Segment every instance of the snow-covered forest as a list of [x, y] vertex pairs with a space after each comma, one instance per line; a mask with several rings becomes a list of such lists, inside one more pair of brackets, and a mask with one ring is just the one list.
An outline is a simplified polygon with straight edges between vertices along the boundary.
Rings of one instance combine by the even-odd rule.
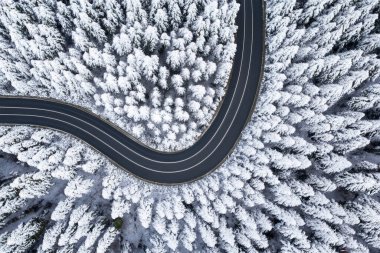
[[18, 1], [9, 0], [0, 2], [0, 89], [2, 94], [12, 94], [55, 98], [86, 107], [104, 118], [109, 119], [146, 144], [159, 149], [179, 149], [190, 146], [209, 124], [224, 94], [236, 48], [234, 35], [236, 31], [235, 19], [239, 6], [235, 1], [219, 0], [206, 1], [196, 0], [179, 1], [159, 0], [129, 0], [85, 1], [81, 0], [63, 1]]
[[[289, 252], [361, 252], [380, 252], [380, 41], [379, 0], [267, 0], [267, 54], [263, 84], [254, 116], [244, 132], [238, 146], [222, 167], [199, 181], [174, 187], [168, 187], [148, 184], [122, 172], [102, 156], [83, 143], [63, 133], [30, 127], [8, 126], [0, 128], [0, 148], [3, 152], [0, 165], [0, 252], [29, 252], [34, 249], [38, 252]], [[0, 53], [5, 78], [11, 76], [21, 81], [28, 74], [29, 63], [12, 61], [12, 57], [21, 58], [19, 51], [8, 45]], [[117, 8], [109, 10], [104, 6], [99, 5], [105, 16], [117, 16]], [[207, 4], [214, 1], [176, 0], [179, 6], [185, 3]], [[90, 4], [84, 0], [61, 2], [67, 6]], [[38, 10], [25, 7], [27, 15], [21, 15], [25, 20]], [[45, 47], [44, 41], [27, 37], [33, 44]], [[45, 22], [52, 22], [49, 15], [36, 15]], [[218, 0], [218, 7], [228, 3], [232, 6], [237, 5], [229, 1]], [[27, 6], [38, 1], [19, 1], [18, 4]], [[109, 1], [116, 4], [133, 3], [137, 1]], [[32, 80], [43, 87], [44, 78], [38, 79]], [[92, 35], [86, 43], [98, 43]], [[3, 1], [2, 6], [9, 6], [14, 1]], [[72, 41], [63, 41], [62, 45], [71, 45]], [[1, 34], [6, 38], [10, 36], [3, 30]], [[36, 74], [43, 75], [44, 71], [36, 70]], [[5, 81], [5, 87], [10, 88], [10, 83]], [[94, 7], [101, 1], [92, 1]], [[150, 8], [158, 1], [151, 1]], [[56, 2], [49, 0], [47, 6]], [[61, 20], [62, 30], [66, 24]], [[21, 45], [26, 40], [19, 39]], [[28, 85], [20, 81], [18, 85]]]

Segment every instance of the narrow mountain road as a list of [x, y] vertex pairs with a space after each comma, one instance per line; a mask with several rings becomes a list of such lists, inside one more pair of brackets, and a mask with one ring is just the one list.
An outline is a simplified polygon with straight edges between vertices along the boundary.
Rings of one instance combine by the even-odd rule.
[[0, 96], [0, 124], [23, 125], [33, 125], [47, 127], [67, 132], [83, 140], [105, 155], [122, 168], [138, 177], [148, 181], [163, 184], [178, 184], [195, 180], [211, 172], [221, 165], [235, 147], [244, 128], [251, 117], [259, 90], [263, 71], [265, 35], [265, 4], [263, 0], [242, 0], [237, 19], [238, 30], [237, 35], [237, 49], [229, 85], [224, 99], [216, 116], [210, 126], [201, 138], [193, 145], [187, 149], [177, 152], [166, 153], [150, 149], [122, 131], [91, 113], [74, 106], [57, 101], [34, 98]]

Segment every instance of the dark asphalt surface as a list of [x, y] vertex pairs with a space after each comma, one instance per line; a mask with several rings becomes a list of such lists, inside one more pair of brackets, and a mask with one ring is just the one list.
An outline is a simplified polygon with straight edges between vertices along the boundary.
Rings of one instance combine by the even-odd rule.
[[71, 105], [36, 98], [0, 97], [0, 124], [35, 125], [57, 129], [71, 134], [83, 140], [108, 157], [122, 168], [138, 177], [148, 181], [163, 184], [175, 184], [193, 181], [209, 173], [221, 165], [233, 150], [246, 124], [250, 119], [260, 87], [264, 56], [265, 24], [265, 8], [263, 0], [246, 0], [240, 1], [241, 5], [237, 19], [238, 30], [237, 35], [237, 49], [230, 81], [224, 100], [214, 120], [203, 136], [192, 146], [185, 150], [173, 153], [166, 153], [153, 150], [137, 142], [105, 121], [92, 114]]

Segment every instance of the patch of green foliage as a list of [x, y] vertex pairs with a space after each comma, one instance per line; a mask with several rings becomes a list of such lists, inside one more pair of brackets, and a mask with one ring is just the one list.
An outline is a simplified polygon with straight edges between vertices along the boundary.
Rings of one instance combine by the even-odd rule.
[[113, 224], [116, 229], [119, 230], [122, 228], [123, 223], [123, 219], [121, 217], [117, 217], [117, 218], [113, 220]]

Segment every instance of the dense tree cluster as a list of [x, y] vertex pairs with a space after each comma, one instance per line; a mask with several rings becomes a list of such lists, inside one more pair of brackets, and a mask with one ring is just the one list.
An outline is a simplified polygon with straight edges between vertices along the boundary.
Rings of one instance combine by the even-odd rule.
[[79, 141], [53, 131], [23, 127], [0, 127], [0, 149], [30, 166], [23, 169], [19, 166], [9, 167], [4, 160], [0, 174], [0, 252], [21, 252], [35, 249], [39, 252], [178, 252], [377, 252], [380, 248], [380, 160], [379, 156], [380, 138], [380, 116], [379, 1], [323, 0], [319, 1], [273, 0], [267, 2], [267, 55], [263, 87], [254, 117], [247, 127], [237, 148], [221, 168], [199, 181], [175, 187], [158, 186], [147, 184], [122, 173], [99, 154]]
[[237, 28], [234, 24], [239, 6], [235, 1], [227, 0], [125, 0], [89, 1], [35, 0], [31, 1], [0, 1], [0, 89], [4, 93], [52, 97], [84, 106], [113, 121], [147, 144], [163, 149], [175, 149], [189, 146], [210, 122], [223, 96], [236, 48], [234, 37]]

